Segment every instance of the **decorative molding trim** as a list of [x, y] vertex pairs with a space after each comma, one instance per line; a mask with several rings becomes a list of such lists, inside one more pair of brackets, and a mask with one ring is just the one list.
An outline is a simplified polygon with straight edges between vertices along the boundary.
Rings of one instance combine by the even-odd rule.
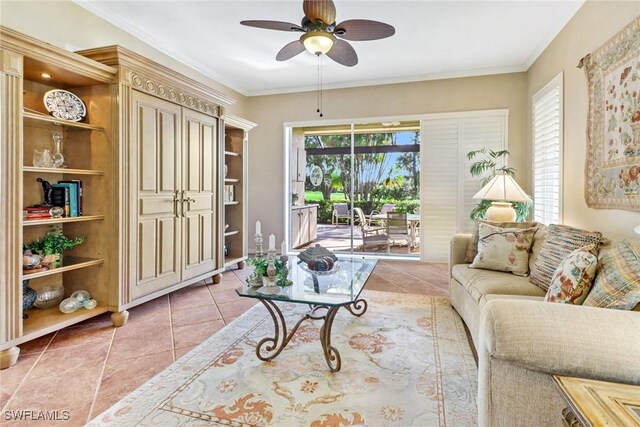
[[211, 115], [218, 116], [222, 115], [221, 109], [216, 109], [212, 106], [226, 107], [234, 104], [236, 100], [224, 94], [127, 49], [118, 45], [80, 51], [76, 53], [98, 62], [119, 68], [121, 82], [127, 82], [137, 89], [173, 102]]
[[49, 44], [43, 43], [33, 38], [3, 26], [0, 26], [0, 48], [9, 50], [35, 60], [43, 62], [47, 64], [67, 69], [73, 70], [84, 76], [91, 78], [97, 81], [107, 83], [112, 81], [117, 70], [109, 66], [92, 60]]
[[224, 124], [230, 126], [240, 128], [247, 132], [251, 130], [258, 125], [255, 123], [237, 116], [229, 114], [226, 114], [222, 117], [224, 121]]
[[14, 345], [7, 342], [22, 335], [21, 298], [21, 251], [15, 248], [22, 248], [22, 227], [16, 227], [16, 224], [21, 224], [21, 213], [20, 208], [23, 197], [21, 168], [22, 160], [22, 130], [21, 115], [23, 102], [22, 97], [22, 76], [5, 73], [0, 73], [0, 107], [6, 120], [0, 128], [0, 169], [2, 173], [0, 177], [0, 258], [4, 264], [0, 271], [0, 305], [3, 309], [0, 318], [0, 340], [3, 350]]

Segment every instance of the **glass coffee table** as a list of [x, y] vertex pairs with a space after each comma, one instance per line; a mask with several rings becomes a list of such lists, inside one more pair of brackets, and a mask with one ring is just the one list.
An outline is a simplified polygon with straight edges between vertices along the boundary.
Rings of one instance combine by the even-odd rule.
[[[333, 373], [341, 369], [341, 359], [338, 350], [331, 345], [331, 331], [334, 319], [339, 309], [343, 307], [355, 316], [360, 317], [366, 312], [368, 304], [360, 295], [378, 260], [355, 257], [340, 257], [331, 272], [312, 272], [296, 258], [292, 258], [287, 261], [289, 270], [288, 279], [292, 282], [292, 286], [271, 288], [267, 287], [254, 287], [248, 283], [235, 290], [241, 297], [256, 298], [267, 308], [274, 324], [274, 336], [262, 339], [256, 346], [256, 355], [260, 360], [269, 361], [278, 356], [287, 345], [303, 321], [310, 319], [324, 321], [320, 331], [320, 339], [326, 363]], [[310, 309], [295, 325], [288, 333], [285, 317], [276, 301], [310, 305]]]

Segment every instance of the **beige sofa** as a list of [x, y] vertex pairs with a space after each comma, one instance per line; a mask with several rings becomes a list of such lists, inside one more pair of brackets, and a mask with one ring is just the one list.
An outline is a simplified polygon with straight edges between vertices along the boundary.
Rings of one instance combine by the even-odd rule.
[[[561, 411], [566, 405], [557, 391], [551, 378], [555, 374], [634, 384], [640, 384], [640, 313], [543, 302], [545, 292], [529, 282], [527, 277], [521, 277], [508, 273], [468, 268], [465, 255], [471, 234], [458, 234], [451, 240], [450, 263], [450, 301], [470, 330], [479, 358], [478, 416], [479, 426], [563, 426]], [[544, 229], [536, 233], [529, 265], [532, 266], [545, 235]]]

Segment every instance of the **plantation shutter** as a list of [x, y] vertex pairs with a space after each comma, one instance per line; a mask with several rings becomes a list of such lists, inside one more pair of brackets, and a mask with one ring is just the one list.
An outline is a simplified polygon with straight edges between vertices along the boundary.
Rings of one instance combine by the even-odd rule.
[[[478, 200], [472, 198], [481, 188], [481, 177], [473, 177], [470, 172], [470, 168], [473, 163], [478, 160], [478, 156], [473, 160], [467, 160], [466, 153], [483, 148], [490, 150], [497, 151], [501, 150], [505, 148], [506, 124], [505, 116], [473, 117], [461, 120], [461, 127], [462, 153], [464, 164], [463, 170], [464, 174], [464, 184], [462, 202], [462, 212], [459, 216], [458, 232], [473, 232], [474, 222], [470, 217], [471, 211], [478, 205]], [[500, 162], [497, 167], [503, 166]]]
[[466, 158], [466, 152], [484, 147], [494, 150], [506, 149], [507, 110], [443, 114], [435, 114], [430, 118], [421, 121], [421, 178], [420, 189], [421, 218], [420, 227], [421, 261], [447, 262], [449, 254], [450, 240], [455, 233], [472, 231], [473, 223], [469, 218], [470, 213], [477, 203], [472, 197], [480, 188], [479, 179], [470, 175], [469, 168], [471, 163]]
[[562, 73], [557, 76], [533, 96], [532, 116], [533, 140], [533, 165], [534, 220], [546, 224], [559, 223], [561, 219], [560, 195], [561, 187], [561, 154], [562, 132]]

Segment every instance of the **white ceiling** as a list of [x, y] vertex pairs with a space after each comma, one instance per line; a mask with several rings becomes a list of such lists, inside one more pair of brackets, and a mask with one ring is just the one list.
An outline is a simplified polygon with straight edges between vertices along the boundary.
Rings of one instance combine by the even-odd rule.
[[[396, 34], [390, 38], [374, 41], [350, 42], [358, 54], [360, 63], [353, 67], [345, 67], [323, 57], [323, 83], [325, 88], [362, 86], [376, 84], [525, 71], [582, 5], [584, 0], [527, 1], [391, 1], [336, 0], [337, 23], [348, 19], [371, 19], [388, 23], [396, 27]], [[99, 1], [74, 0], [81, 6], [210, 77], [246, 95], [256, 95], [313, 90], [317, 83], [317, 59], [311, 53], [305, 52], [285, 62], [277, 62], [274, 57], [283, 45], [298, 38], [299, 34], [246, 27], [239, 24], [241, 20], [257, 19], [286, 21], [298, 24], [303, 16], [302, 0], [268, 1], [219, 0], [199, 1], [176, 0], [170, 1]]]

